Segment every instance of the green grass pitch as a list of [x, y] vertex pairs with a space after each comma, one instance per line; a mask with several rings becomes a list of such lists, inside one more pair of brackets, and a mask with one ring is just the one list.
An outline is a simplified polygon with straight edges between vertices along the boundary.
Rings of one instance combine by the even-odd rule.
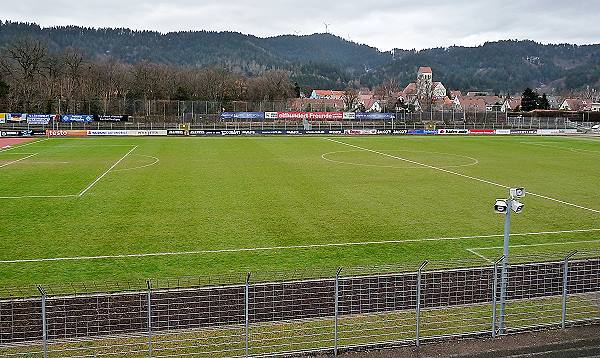
[[[482, 264], [501, 255], [502, 238], [494, 235], [502, 234], [503, 218], [492, 211], [494, 199], [506, 197], [508, 190], [498, 185], [521, 186], [540, 196], [526, 195], [524, 213], [513, 216], [512, 233], [532, 233], [600, 229], [600, 141], [581, 138], [547, 137], [447, 137], [334, 137], [333, 141], [323, 137], [174, 138], [111, 138], [49, 139], [0, 151], [0, 286], [211, 275], [231, 272], [309, 270], [368, 265], [415, 264], [423, 260], [481, 260]], [[600, 230], [515, 236], [511, 239], [512, 253], [559, 252], [600, 248]]]

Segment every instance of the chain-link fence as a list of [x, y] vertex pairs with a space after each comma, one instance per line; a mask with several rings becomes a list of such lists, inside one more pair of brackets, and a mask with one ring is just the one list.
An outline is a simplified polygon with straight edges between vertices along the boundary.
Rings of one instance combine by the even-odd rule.
[[[513, 256], [507, 271], [505, 296], [501, 296], [502, 272], [501, 260], [481, 266], [481, 262], [424, 262], [418, 267], [351, 268], [305, 273], [264, 273], [170, 280], [151, 280], [126, 283], [49, 286], [39, 286], [34, 290], [3, 289], [0, 293], [0, 354], [6, 357], [42, 356], [49, 357], [129, 356], [152, 357], [193, 356], [228, 357], [285, 355], [294, 353], [323, 352], [335, 353], [356, 348], [413, 345], [454, 337], [495, 336], [540, 328], [563, 328], [571, 325], [600, 323], [600, 251], [567, 254], [560, 260], [527, 263], [532, 257]], [[468, 267], [446, 268], [450, 265]]]

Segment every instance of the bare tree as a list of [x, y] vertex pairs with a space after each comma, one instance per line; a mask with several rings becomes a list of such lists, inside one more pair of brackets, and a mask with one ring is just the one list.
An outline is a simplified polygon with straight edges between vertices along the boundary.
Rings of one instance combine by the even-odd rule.
[[344, 90], [344, 92], [342, 96], [342, 101], [343, 99], [345, 109], [349, 111], [354, 109], [358, 104], [359, 95], [358, 91], [352, 88], [349, 87]]
[[29, 39], [20, 39], [6, 47], [6, 51], [9, 56], [9, 61], [3, 61], [2, 69], [11, 80], [11, 87], [15, 97], [16, 102], [20, 102], [23, 110], [29, 110], [32, 105], [32, 101], [40, 98], [40, 84], [42, 67], [47, 54], [46, 48], [40, 41]]

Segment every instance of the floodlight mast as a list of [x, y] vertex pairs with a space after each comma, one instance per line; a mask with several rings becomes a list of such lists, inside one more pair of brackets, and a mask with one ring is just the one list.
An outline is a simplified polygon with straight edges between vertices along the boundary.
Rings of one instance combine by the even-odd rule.
[[[508, 271], [510, 228], [511, 211], [515, 211], [517, 213], [521, 212], [522, 208], [522, 204], [517, 200], [525, 195], [525, 188], [511, 188], [509, 191], [509, 197], [506, 201], [506, 209], [502, 212], [496, 209], [496, 212], [501, 213], [505, 215], [504, 226], [503, 261], [502, 259], [501, 287], [500, 294], [500, 315], [499, 330], [500, 334], [505, 334], [506, 332], [505, 322], [506, 302], [508, 279]], [[521, 208], [517, 211], [514, 205], [515, 204], [521, 204]]]

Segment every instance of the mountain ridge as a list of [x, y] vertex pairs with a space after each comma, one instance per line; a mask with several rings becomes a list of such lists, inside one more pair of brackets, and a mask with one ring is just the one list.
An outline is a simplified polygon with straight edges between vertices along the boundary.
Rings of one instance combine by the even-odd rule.
[[255, 76], [269, 69], [284, 69], [292, 72], [292, 77], [304, 87], [341, 89], [347, 86], [370, 88], [392, 79], [402, 86], [414, 80], [418, 66], [426, 65], [433, 68], [435, 81], [443, 81], [448, 89], [468, 90], [473, 89], [501, 92], [515, 92], [527, 87], [542, 88], [551, 93], [600, 86], [600, 45], [542, 44], [529, 40], [505, 40], [485, 43], [474, 47], [455, 46], [418, 50], [396, 50], [385, 52], [370, 46], [349, 41], [332, 34], [321, 33], [308, 35], [279, 35], [265, 38], [231, 31], [184, 31], [164, 33], [147, 30], [132, 30], [124, 28], [92, 28], [73, 26], [41, 27], [35, 23], [0, 22], [0, 48], [20, 38], [29, 37], [40, 40], [52, 51], [62, 51], [68, 48], [76, 48], [92, 59], [111, 57], [126, 63], [135, 63], [143, 60], [170, 65], [197, 67], [224, 67], [232, 71]]

